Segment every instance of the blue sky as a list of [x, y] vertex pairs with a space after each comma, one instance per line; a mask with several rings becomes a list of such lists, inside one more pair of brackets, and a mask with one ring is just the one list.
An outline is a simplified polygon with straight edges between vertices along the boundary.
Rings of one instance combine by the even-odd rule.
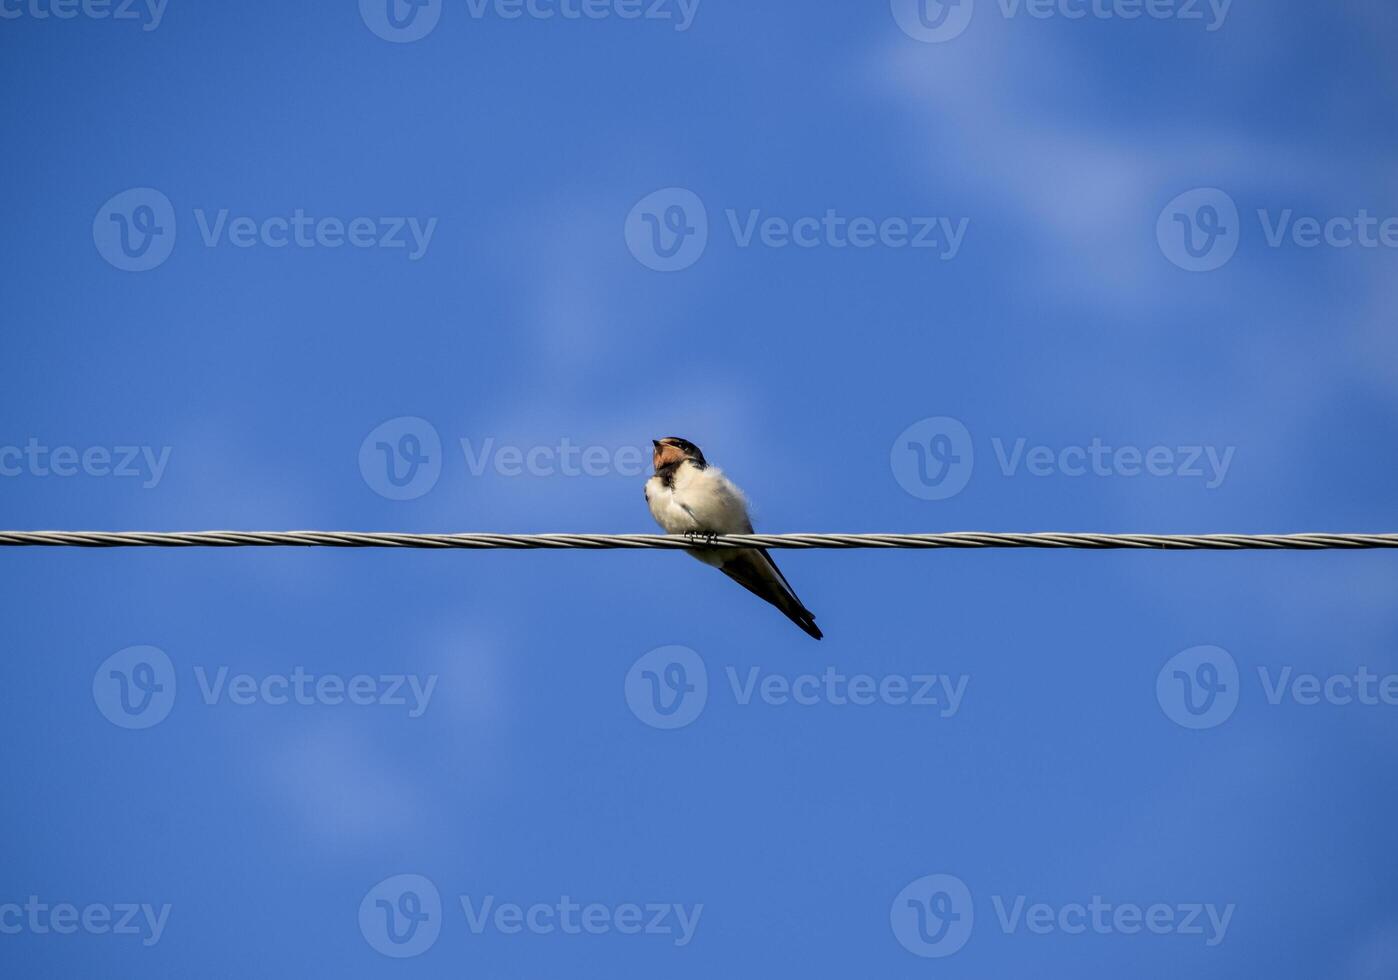
[[[651, 438], [686, 436], [748, 491], [760, 531], [1100, 530], [1161, 532], [1394, 531], [1395, 333], [1397, 13], [1384, 2], [1150, 3], [1106, 0], [755, 4], [559, 0], [204, 4], [0, 0], [5, 252], [0, 524], [12, 528], [651, 531], [640, 488]], [[728, 580], [678, 553], [3, 550], [6, 806], [0, 810], [0, 971], [12, 977], [730, 975], [1287, 977], [1390, 978], [1398, 969], [1392, 779], [1398, 707], [1394, 560], [1385, 554], [785, 553], [777, 558], [827, 636], [819, 645]]]

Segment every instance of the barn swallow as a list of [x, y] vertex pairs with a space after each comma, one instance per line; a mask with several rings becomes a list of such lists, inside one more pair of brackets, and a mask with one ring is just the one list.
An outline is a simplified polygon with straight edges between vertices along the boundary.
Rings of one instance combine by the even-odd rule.
[[[670, 437], [653, 441], [654, 474], [645, 484], [645, 495], [652, 517], [669, 534], [753, 534], [744, 494], [716, 467], [709, 464], [699, 448], [685, 439]], [[815, 616], [807, 610], [765, 549], [700, 549], [689, 550], [695, 558], [715, 567], [764, 600], [772, 604], [811, 637], [820, 640], [823, 634], [814, 622]]]

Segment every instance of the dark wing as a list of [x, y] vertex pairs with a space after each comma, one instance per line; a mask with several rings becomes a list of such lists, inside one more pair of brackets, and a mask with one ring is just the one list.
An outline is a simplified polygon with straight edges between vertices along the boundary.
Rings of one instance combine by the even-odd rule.
[[724, 552], [725, 557], [720, 567], [721, 571], [753, 593], [773, 605], [810, 636], [819, 641], [824, 636], [815, 624], [815, 617], [802, 603], [765, 549], [745, 549], [737, 552]]

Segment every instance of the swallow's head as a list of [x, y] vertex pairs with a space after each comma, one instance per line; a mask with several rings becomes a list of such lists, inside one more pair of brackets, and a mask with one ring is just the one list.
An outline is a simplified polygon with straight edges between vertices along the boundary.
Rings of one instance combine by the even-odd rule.
[[664, 468], [677, 465], [687, 460], [702, 468], [707, 465], [702, 452], [696, 445], [682, 438], [676, 437], [668, 437], [653, 441], [653, 461], [657, 474]]

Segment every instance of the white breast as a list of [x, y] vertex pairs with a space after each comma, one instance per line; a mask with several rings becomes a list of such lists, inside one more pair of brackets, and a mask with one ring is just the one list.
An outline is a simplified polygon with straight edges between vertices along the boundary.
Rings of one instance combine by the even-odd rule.
[[740, 490], [715, 467], [710, 466], [702, 470], [685, 461], [676, 471], [672, 487], [666, 487], [659, 478], [654, 477], [647, 483], [646, 494], [651, 513], [659, 525], [669, 533], [749, 533], [751, 529], [746, 503]]

